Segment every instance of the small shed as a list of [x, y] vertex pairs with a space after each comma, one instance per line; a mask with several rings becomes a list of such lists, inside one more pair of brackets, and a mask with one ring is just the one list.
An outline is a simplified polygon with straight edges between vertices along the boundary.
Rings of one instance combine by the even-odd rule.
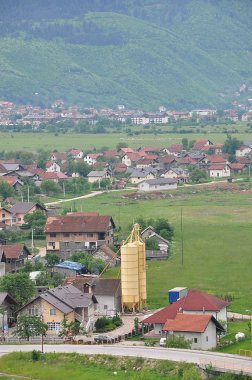
[[62, 273], [64, 276], [65, 277], [74, 276], [88, 273], [87, 269], [86, 269], [85, 265], [71, 261], [66, 260], [54, 266], [53, 269], [54, 272]]

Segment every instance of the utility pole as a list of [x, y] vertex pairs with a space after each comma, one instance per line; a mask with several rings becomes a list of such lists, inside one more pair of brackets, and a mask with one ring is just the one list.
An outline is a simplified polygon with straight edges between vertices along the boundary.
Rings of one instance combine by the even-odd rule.
[[64, 198], [66, 196], [65, 189], [65, 183], [63, 181], [63, 190]]
[[29, 203], [30, 197], [29, 187], [28, 185], [27, 194], [27, 200]]
[[32, 252], [33, 254], [34, 246], [34, 230], [32, 227], [31, 232], [31, 240], [32, 238], [31, 246]]
[[183, 217], [183, 210], [181, 207], [181, 263], [183, 266], [184, 262], [184, 249], [183, 234], [183, 220], [182, 215]]

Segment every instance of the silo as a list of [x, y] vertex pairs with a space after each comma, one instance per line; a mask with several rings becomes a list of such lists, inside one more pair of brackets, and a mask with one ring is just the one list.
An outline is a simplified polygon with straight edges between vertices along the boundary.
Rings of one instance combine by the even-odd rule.
[[139, 236], [139, 225], [135, 224], [131, 233], [129, 237], [125, 243], [121, 247], [121, 277], [122, 299], [122, 311], [127, 310], [134, 311], [139, 310], [145, 305], [146, 301], [146, 274], [145, 251], [145, 243], [142, 242]]

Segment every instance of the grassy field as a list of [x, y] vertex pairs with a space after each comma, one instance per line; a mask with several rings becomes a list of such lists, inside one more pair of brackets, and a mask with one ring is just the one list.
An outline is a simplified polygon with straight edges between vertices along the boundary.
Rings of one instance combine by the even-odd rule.
[[[103, 214], [112, 215], [117, 226], [121, 226], [120, 239], [126, 238], [135, 219], [139, 216], [146, 218], [166, 217], [175, 228], [175, 236], [172, 248], [172, 256], [166, 261], [148, 261], [147, 269], [148, 304], [150, 308], [156, 308], [167, 304], [167, 294], [169, 289], [176, 286], [186, 286], [192, 288], [197, 288], [221, 296], [229, 295], [234, 298], [229, 309], [242, 313], [248, 313], [252, 311], [252, 290], [251, 277], [252, 273], [251, 256], [252, 236], [251, 232], [252, 208], [252, 190], [242, 190], [245, 186], [250, 187], [251, 183], [236, 185], [232, 185], [233, 189], [224, 189], [221, 184], [218, 189], [211, 188], [207, 190], [202, 187], [190, 187], [167, 193], [165, 198], [157, 199], [149, 199], [151, 195], [146, 195], [141, 199], [137, 199], [125, 197], [126, 192], [118, 192], [102, 194], [94, 198], [64, 203], [85, 211], [97, 211]], [[181, 208], [183, 215], [184, 262], [182, 266], [181, 234], [180, 227], [181, 219]], [[118, 276], [118, 267], [107, 272], [106, 276]]]
[[[181, 134], [168, 132], [164, 134], [157, 135], [151, 134], [141, 134], [137, 136], [131, 137], [124, 133], [88, 134], [61, 134], [56, 136], [52, 133], [8, 133], [0, 132], [0, 151], [15, 151], [19, 150], [26, 151], [35, 152], [42, 148], [42, 149], [50, 151], [56, 150], [63, 151], [69, 148], [73, 147], [86, 150], [90, 150], [94, 148], [99, 149], [102, 147], [115, 148], [118, 143], [122, 142], [126, 142], [130, 147], [135, 148], [142, 146], [154, 145], [158, 147], [166, 147], [174, 143], [181, 142], [182, 138], [186, 137], [189, 140], [202, 139], [209, 139], [215, 143], [220, 143], [225, 141], [226, 137], [226, 133], [208, 133], [207, 135], [203, 133], [199, 133]], [[235, 135], [239, 140], [248, 141], [252, 140], [252, 133], [242, 133], [243, 128], [241, 126], [241, 133]]]
[[[252, 356], [252, 339], [250, 321], [246, 320], [240, 320], [242, 321], [238, 321], [230, 322], [228, 324], [228, 334], [221, 339], [221, 343], [225, 344], [225, 342], [232, 342], [231, 344], [227, 344], [227, 346], [224, 345], [223, 347], [217, 349], [220, 353], [221, 352], [236, 354], [245, 355], [244, 351], [242, 350], [250, 351], [251, 358]], [[241, 341], [237, 342], [235, 340], [235, 334], [238, 332], [243, 332], [245, 335], [245, 339]], [[247, 357], [249, 353], [250, 352], [247, 352]]]
[[[142, 379], [151, 380], [154, 378], [157, 380], [167, 379], [171, 380], [188, 379], [200, 380], [203, 378], [197, 370], [192, 364], [177, 363], [166, 361], [145, 360], [141, 358], [119, 358], [108, 356], [87, 356], [75, 354], [45, 354], [40, 356], [38, 361], [33, 361], [30, 353], [20, 353], [10, 354], [0, 358], [0, 371], [5, 374], [11, 374], [3, 378], [6, 380], [12, 380], [17, 378], [12, 375], [19, 375], [22, 380], [25, 376], [29, 376], [29, 378], [41, 380], [90, 380], [96, 378], [98, 379], [109, 380], [114, 377], [119, 380], [130, 379], [135, 380]], [[141, 371], [132, 370], [134, 368], [141, 368]]]

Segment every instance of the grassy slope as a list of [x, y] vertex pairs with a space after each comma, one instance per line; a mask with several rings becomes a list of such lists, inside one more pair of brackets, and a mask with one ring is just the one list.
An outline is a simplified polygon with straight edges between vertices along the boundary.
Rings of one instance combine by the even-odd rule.
[[[0, 150], [11, 151], [23, 150], [35, 152], [42, 148], [51, 151], [55, 149], [62, 151], [72, 147], [88, 150], [94, 148], [99, 149], [102, 147], [106, 146], [110, 148], [115, 148], [118, 143], [125, 142], [132, 148], [137, 148], [141, 146], [145, 146], [154, 145], [158, 147], [165, 147], [175, 143], [181, 142], [182, 138], [187, 137], [189, 141], [199, 139], [209, 139], [215, 143], [220, 143], [226, 141], [226, 133], [216, 133], [202, 134], [198, 133], [182, 134], [169, 133], [160, 135], [148, 134], [142, 134], [132, 137], [127, 136], [125, 133], [87, 134], [79, 134], [73, 133], [65, 135], [61, 134], [57, 136], [51, 133], [8, 133], [0, 132]], [[239, 133], [234, 136], [243, 141], [248, 141], [252, 140], [252, 134], [246, 133]]]
[[[130, 226], [138, 215], [147, 218], [165, 217], [175, 226], [175, 239], [172, 249], [172, 257], [167, 261], [158, 262], [154, 261], [148, 262], [147, 270], [148, 303], [151, 308], [161, 307], [167, 304], [167, 293], [170, 288], [177, 286], [185, 286], [198, 289], [219, 295], [230, 294], [234, 299], [230, 309], [243, 313], [252, 309], [251, 290], [251, 247], [252, 243], [251, 226], [252, 211], [251, 206], [252, 194], [221, 191], [215, 192], [211, 191], [196, 193], [191, 189], [187, 189], [186, 194], [179, 196], [181, 190], [173, 191], [174, 198], [158, 200], [145, 200], [139, 201], [122, 198], [121, 193], [105, 194], [97, 197], [75, 202], [74, 206], [85, 211], [97, 211], [103, 214], [112, 214], [116, 224], [121, 226], [123, 230], [123, 237], [126, 237]], [[183, 208], [184, 246], [184, 266], [181, 265], [181, 249], [180, 216], [181, 208]], [[112, 277], [118, 275], [118, 268], [105, 274]]]
[[[237, 88], [246, 78], [252, 77], [252, 58], [250, 46], [251, 32], [245, 24], [235, 17], [231, 18], [225, 13], [216, 11], [216, 7], [205, 2], [199, 6], [198, 1], [192, 0], [184, 9], [185, 13], [181, 12], [176, 16], [171, 24], [154, 25], [147, 21], [116, 13], [90, 13], [80, 17], [81, 21], [91, 22], [106, 33], [113, 32], [122, 35], [124, 43], [117, 46], [108, 45], [104, 46], [68, 44], [59, 41], [31, 40], [4, 38], [0, 39], [1, 57], [1, 68], [0, 73], [1, 87], [0, 96], [35, 102], [41, 100], [45, 102], [53, 98], [62, 97], [71, 102], [87, 105], [107, 105], [114, 106], [119, 103], [124, 103], [129, 106], [151, 108], [157, 108], [162, 102], [172, 107], [214, 105], [227, 100], [217, 94], [224, 91]], [[34, 99], [34, 92], [39, 92], [38, 98]], [[203, 33], [207, 29], [208, 33]]]
[[[99, 355], [91, 357], [75, 354], [46, 354], [37, 361], [31, 361], [31, 353], [13, 353], [0, 359], [0, 367], [2, 372], [30, 376], [34, 379], [45, 380], [53, 379], [56, 380], [90, 380], [94, 378], [108, 380], [114, 377], [119, 380], [130, 379], [138, 380], [142, 379], [151, 380], [154, 378], [158, 380], [164, 379], [177, 380], [184, 374], [185, 378], [191, 378], [198, 380], [202, 378], [193, 365], [182, 363], [177, 364], [169, 361], [149, 361], [149, 363], [141, 358], [119, 358], [103, 355]], [[132, 369], [141, 367], [141, 371], [135, 371]], [[8, 379], [14, 379], [11, 375]]]

